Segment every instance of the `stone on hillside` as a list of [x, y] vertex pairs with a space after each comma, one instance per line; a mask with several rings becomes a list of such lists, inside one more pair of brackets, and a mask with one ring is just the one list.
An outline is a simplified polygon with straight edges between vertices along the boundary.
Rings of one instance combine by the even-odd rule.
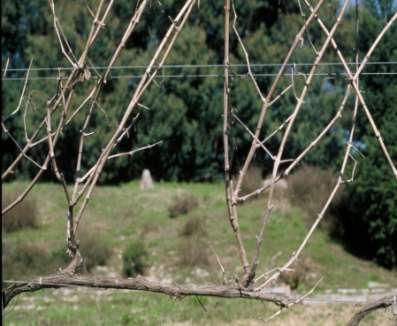
[[144, 169], [142, 173], [140, 184], [140, 189], [142, 190], [149, 189], [154, 187], [153, 179], [152, 179], [150, 171], [148, 169]]

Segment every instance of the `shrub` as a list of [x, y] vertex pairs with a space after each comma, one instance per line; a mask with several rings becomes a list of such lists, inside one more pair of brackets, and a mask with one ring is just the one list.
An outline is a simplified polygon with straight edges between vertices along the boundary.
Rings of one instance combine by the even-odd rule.
[[196, 217], [192, 217], [185, 223], [180, 233], [181, 236], [188, 237], [207, 236], [207, 233], [204, 220], [202, 218]]
[[[22, 202], [17, 205], [12, 209], [2, 216], [2, 223], [3, 229], [7, 232], [15, 231], [24, 228], [32, 228], [37, 226], [37, 212], [36, 201], [30, 197], [26, 197]], [[10, 194], [6, 194], [2, 201], [2, 206], [5, 207], [18, 197], [18, 193], [12, 193]]]
[[83, 266], [84, 270], [88, 272], [92, 270], [94, 267], [106, 265], [107, 260], [108, 260], [112, 253], [109, 247], [107, 247], [105, 243], [101, 241], [99, 237], [85, 231], [84, 234], [80, 235], [80, 250], [82, 255], [84, 259]]
[[144, 274], [147, 267], [147, 263], [146, 259], [148, 255], [144, 245], [143, 241], [135, 241], [128, 244], [122, 255], [123, 269], [123, 274], [128, 277], [134, 277], [139, 274], [140, 275]]
[[[307, 214], [309, 224], [312, 224], [322, 209], [337, 181], [337, 176], [332, 170], [324, 170], [317, 167], [307, 166], [303, 166], [288, 178], [288, 194], [292, 203], [302, 208]], [[321, 225], [324, 226], [330, 231], [335, 228], [335, 217], [333, 212], [336, 212], [339, 204], [344, 194], [344, 190], [342, 189], [337, 194], [326, 215], [325, 223]]]
[[208, 250], [204, 247], [206, 242], [198, 240], [200, 241], [191, 238], [187, 238], [189, 239], [184, 239], [180, 246], [180, 265], [192, 267], [197, 266], [207, 266], [210, 264], [209, 259]]
[[297, 289], [301, 284], [308, 282], [313, 274], [314, 265], [309, 258], [300, 258], [292, 265], [291, 270], [287, 271], [283, 271], [280, 275], [280, 280], [284, 283], [288, 285], [293, 290]]
[[[107, 260], [108, 260], [112, 253], [110, 249], [106, 245], [100, 238], [95, 236], [90, 232], [84, 229], [78, 234], [79, 244], [79, 248], [84, 260], [82, 268], [84, 272], [90, 272], [94, 267], [106, 265]], [[64, 244], [57, 249], [58, 250], [53, 251], [52, 256], [53, 260], [57, 262], [59, 267], [59, 265], [63, 266], [69, 262], [70, 258], [66, 252], [66, 248]]]
[[[284, 179], [282, 179], [277, 181], [274, 185], [273, 200], [273, 205], [275, 210], [279, 213], [286, 216], [291, 214], [292, 211], [288, 194], [288, 182]], [[264, 180], [263, 185], [269, 187], [265, 192], [265, 197], [267, 201], [267, 199], [269, 194], [272, 181], [272, 175], [268, 175]]]
[[[360, 163], [357, 174], [353, 183], [348, 186], [347, 190], [348, 194], [339, 206], [338, 222], [340, 223], [339, 234], [337, 234], [344, 244], [347, 249], [353, 253], [368, 259], [374, 259], [380, 264], [389, 268], [397, 267], [397, 185], [396, 180], [392, 175], [391, 171], [381, 152], [374, 143], [368, 142], [368, 147], [365, 153], [366, 157]], [[397, 145], [391, 147], [391, 154], [397, 157]], [[390, 125], [390, 129], [394, 131], [397, 120], [397, 114], [393, 124], [391, 119]]]
[[[37, 275], [46, 274], [50, 271], [54, 271], [65, 266], [70, 261], [70, 257], [67, 255], [65, 246], [63, 245], [51, 251], [46, 244], [31, 244], [26, 242], [19, 244], [3, 244], [3, 250], [2, 257], [5, 276], [8, 278], [37, 276]], [[104, 265], [112, 253], [102, 242], [97, 240], [94, 236], [88, 236], [84, 234], [80, 243], [80, 249], [84, 259], [83, 266], [83, 270], [87, 272], [91, 271], [93, 267], [100, 265]]]
[[[255, 166], [249, 167], [241, 185], [240, 195], [245, 195], [250, 193], [261, 187], [263, 184], [262, 170], [258, 167]], [[237, 180], [237, 177], [234, 177], [235, 181]]]
[[25, 243], [19, 244], [13, 244], [3, 243], [3, 249], [2, 256], [4, 277], [7, 279], [12, 279], [36, 276], [44, 273], [48, 273], [48, 269], [55, 268], [55, 266], [52, 262], [51, 257], [49, 254], [48, 248], [41, 244], [29, 244]]
[[182, 195], [184, 196], [179, 196], [175, 198], [172, 204], [168, 207], [169, 217], [172, 218], [176, 217], [180, 215], [187, 214], [191, 211], [198, 206], [199, 202], [197, 198], [195, 196], [191, 195]]
[[70, 258], [67, 253], [66, 250], [66, 249], [64, 242], [62, 246], [58, 246], [56, 249], [51, 252], [51, 257], [53, 262], [56, 262], [59, 268], [61, 268], [65, 267], [66, 264], [70, 262]]
[[207, 233], [204, 219], [199, 217], [193, 217], [188, 220], [183, 227], [180, 233], [181, 237], [182, 237], [179, 249], [180, 264], [184, 266], [190, 266], [188, 267], [199, 266], [209, 266], [209, 256], [206, 243]]

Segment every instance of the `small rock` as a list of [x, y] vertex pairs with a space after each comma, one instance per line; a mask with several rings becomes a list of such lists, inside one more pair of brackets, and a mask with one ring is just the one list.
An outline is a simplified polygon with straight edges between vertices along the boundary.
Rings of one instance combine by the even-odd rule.
[[148, 169], [144, 169], [142, 173], [140, 184], [140, 189], [142, 190], [149, 189], [154, 187], [153, 179], [152, 179], [150, 171]]

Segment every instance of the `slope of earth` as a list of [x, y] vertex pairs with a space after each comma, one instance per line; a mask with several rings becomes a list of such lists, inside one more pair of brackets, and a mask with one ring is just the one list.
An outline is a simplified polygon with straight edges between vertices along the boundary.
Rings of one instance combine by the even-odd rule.
[[[95, 275], [118, 276], [122, 273], [122, 254], [128, 243], [135, 241], [143, 242], [148, 253], [145, 263], [147, 277], [168, 282], [203, 284], [223, 282], [223, 276], [215, 255], [218, 255], [225, 270], [227, 281], [232, 282], [240, 272], [239, 261], [233, 235], [226, 215], [223, 184], [157, 183], [153, 189], [141, 191], [137, 181], [116, 186], [103, 186], [97, 188], [81, 225], [82, 234], [94, 236], [95, 241], [108, 248], [110, 253], [105, 266], [97, 266], [90, 272]], [[8, 325], [161, 325], [259, 325], [277, 309], [272, 304], [240, 300], [226, 300], [210, 298], [187, 298], [176, 300], [158, 294], [121, 291], [106, 291], [68, 288], [55, 290], [45, 290], [17, 297], [6, 310], [4, 322]], [[347, 253], [340, 244], [333, 242], [323, 230], [317, 230], [302, 255], [302, 273], [284, 280], [302, 294], [309, 289], [322, 277], [322, 281], [316, 291], [320, 293], [328, 289], [335, 291], [340, 288], [367, 288], [369, 284], [384, 284], [397, 288], [397, 272], [386, 270], [369, 261], [362, 260]], [[41, 248], [50, 258], [64, 246], [66, 209], [61, 186], [47, 183], [37, 185], [30, 196], [37, 204], [38, 227], [3, 233], [3, 244], [8, 248], [34, 247]], [[261, 259], [261, 271], [281, 265], [298, 246], [308, 230], [301, 211], [291, 205], [281, 196], [282, 209], [276, 210], [267, 228]], [[344, 325], [358, 307], [334, 305], [295, 306], [274, 320], [274, 325]], [[242, 205], [240, 212], [240, 222], [249, 257], [253, 256], [255, 248], [255, 238], [265, 206], [264, 197]], [[43, 275], [43, 270], [10, 264], [3, 267], [6, 280], [24, 280], [35, 275]], [[375, 314], [366, 321], [368, 325], [392, 325], [391, 314]], [[170, 206], [187, 206], [187, 213], [170, 218]], [[22, 188], [24, 183], [3, 184], [3, 193], [9, 193]], [[53, 272], [56, 265], [48, 264], [48, 272]]]

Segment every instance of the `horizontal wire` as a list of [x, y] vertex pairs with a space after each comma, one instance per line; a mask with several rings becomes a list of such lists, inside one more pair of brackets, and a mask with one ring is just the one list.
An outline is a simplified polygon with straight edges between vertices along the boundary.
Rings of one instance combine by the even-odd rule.
[[[169, 65], [163, 65], [161, 68], [163, 69], [176, 68], [224, 68], [224, 64], [171, 64]], [[49, 71], [70, 70], [75, 69], [72, 67], [32, 67], [30, 70], [33, 71]], [[110, 68], [111, 70], [128, 69], [145, 69], [148, 67], [145, 65], [122, 65], [118, 66], [114, 66]], [[282, 63], [252, 63], [249, 67], [279, 67], [283, 65]], [[397, 61], [376, 61], [372, 62], [367, 62], [366, 65], [390, 65], [397, 64]], [[342, 66], [343, 64], [339, 62], [323, 62], [316, 65], [319, 66]], [[301, 63], [289, 63], [285, 66], [313, 66], [313, 63], [307, 62]], [[108, 66], [90, 66], [89, 69], [92, 70], [103, 70], [108, 69]], [[29, 70], [28, 68], [7, 68], [7, 72], [10, 71], [25, 71]], [[246, 67], [248, 64], [243, 64], [229, 64], [228, 67]], [[347, 65], [356, 65], [356, 62], [348, 62]], [[2, 68], [2, 72], [4, 72], [6, 68]], [[157, 65], [153, 68], [159, 68]]]
[[[183, 78], [206, 78], [223, 77], [223, 74], [177, 74], [173, 75], [157, 75], [153, 78], [160, 79]], [[146, 75], [142, 74], [140, 75], [122, 75], [110, 76], [109, 80], [110, 79], [137, 79], [141, 78]], [[313, 76], [325, 76], [331, 79], [337, 78], [339, 76], [347, 76], [347, 73], [314, 73]], [[397, 70], [392, 72], [364, 72], [360, 73], [360, 76], [367, 75], [397, 75]], [[29, 77], [28, 80], [51, 80], [66, 79], [69, 77], [50, 76], [52, 77]], [[253, 76], [258, 77], [272, 77], [277, 75], [277, 73], [254, 73]], [[7, 77], [2, 79], [2, 81], [19, 81], [27, 79], [23, 77]], [[247, 73], [243, 74], [232, 74], [231, 77], [250, 77]], [[282, 76], [288, 77], [292, 76], [299, 77], [298, 73], [286, 73]], [[94, 76], [90, 79], [98, 79], [98, 76]]]

